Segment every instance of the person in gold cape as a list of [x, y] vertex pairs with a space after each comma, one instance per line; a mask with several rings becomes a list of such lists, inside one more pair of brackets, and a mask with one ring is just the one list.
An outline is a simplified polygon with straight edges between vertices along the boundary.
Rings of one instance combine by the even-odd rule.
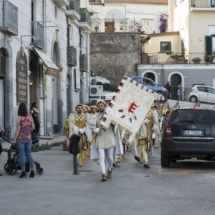
[[69, 119], [69, 135], [71, 138], [71, 135], [76, 134], [80, 136], [79, 146], [80, 148], [80, 154], [77, 155], [79, 165], [81, 165], [81, 162], [84, 156], [84, 155], [86, 148], [83, 147], [86, 147], [87, 142], [91, 141], [92, 137], [92, 132], [90, 128], [90, 117], [88, 113], [87, 114], [83, 113], [83, 106], [82, 104], [78, 104], [75, 108], [76, 112], [75, 114], [70, 114]]
[[154, 147], [158, 147], [161, 139], [161, 136], [158, 124], [158, 116], [156, 110], [154, 110], [154, 106], [152, 106], [147, 115], [138, 132], [135, 139], [137, 148], [139, 152], [139, 156], [140, 160], [144, 159], [144, 166], [145, 168], [149, 168], [148, 157], [148, 153], [154, 154], [153, 153], [153, 149]]

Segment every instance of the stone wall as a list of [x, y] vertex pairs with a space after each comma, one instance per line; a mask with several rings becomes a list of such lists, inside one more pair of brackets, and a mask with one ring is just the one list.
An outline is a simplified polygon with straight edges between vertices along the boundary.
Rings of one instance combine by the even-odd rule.
[[111, 81], [111, 84], [118, 85], [120, 81], [130, 67], [132, 69], [127, 76], [137, 75], [137, 64], [140, 64], [141, 60], [140, 55], [141, 54], [140, 35], [137, 33], [91, 33], [91, 70], [97, 75], [99, 75], [108, 79]]

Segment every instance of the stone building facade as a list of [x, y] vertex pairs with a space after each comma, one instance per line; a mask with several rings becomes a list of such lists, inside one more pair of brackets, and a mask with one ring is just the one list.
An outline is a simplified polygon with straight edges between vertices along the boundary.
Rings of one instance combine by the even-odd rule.
[[64, 121], [69, 114], [74, 111], [74, 107], [78, 102], [89, 103], [90, 45], [90, 16], [88, 11], [84, 8], [80, 8], [80, 1], [56, 0], [33, 0], [29, 1], [21, 0], [5, 0], [0, 2], [0, 125], [11, 131], [12, 137], [15, 129], [15, 121], [19, 103], [24, 102], [27, 104], [29, 110], [32, 102], [37, 102], [39, 107], [40, 115], [41, 135], [49, 135], [53, 133], [59, 133], [63, 131], [63, 127]]
[[129, 70], [129, 76], [136, 75], [137, 68], [137, 64], [140, 64], [141, 60], [141, 55], [140, 34], [136, 33], [118, 33], [91, 33], [91, 69], [95, 74], [106, 78], [111, 81], [111, 83], [118, 86], [118, 85], [125, 73]]

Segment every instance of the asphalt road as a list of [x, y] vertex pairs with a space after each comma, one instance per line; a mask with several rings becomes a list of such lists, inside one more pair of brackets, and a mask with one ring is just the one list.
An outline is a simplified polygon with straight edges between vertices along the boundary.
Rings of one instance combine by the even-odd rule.
[[87, 160], [85, 166], [80, 169], [80, 175], [73, 175], [72, 157], [69, 153], [61, 151], [61, 147], [55, 147], [48, 151], [33, 153], [34, 159], [40, 162], [45, 171], [43, 175], [36, 175], [35, 179], [30, 178], [22, 179], [18, 178], [20, 172], [13, 176], [6, 175], [3, 170], [3, 166], [7, 158], [7, 154], [3, 153], [0, 157], [0, 171], [3, 175], [0, 179], [0, 214], [3, 215], [94, 215], [131, 215], [135, 214], [152, 215], [176, 215], [180, 214], [191, 215], [208, 215], [215, 214], [215, 163], [193, 161], [182, 161], [175, 163], [169, 168], [161, 168], [159, 151], [155, 152], [156, 156], [150, 160], [151, 169], [144, 169], [142, 164], [136, 162], [131, 153], [127, 153], [127, 160], [122, 160], [122, 167], [115, 168], [113, 171], [113, 178], [107, 182], [101, 182], [100, 167], [92, 161]]

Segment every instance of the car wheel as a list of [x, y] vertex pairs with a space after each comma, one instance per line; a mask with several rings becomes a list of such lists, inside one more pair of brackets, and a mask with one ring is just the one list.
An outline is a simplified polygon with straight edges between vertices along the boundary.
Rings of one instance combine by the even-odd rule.
[[169, 167], [170, 165], [170, 157], [163, 154], [163, 152], [161, 152], [161, 166], [164, 167]]
[[195, 103], [199, 100], [198, 99], [196, 96], [191, 96], [190, 98], [190, 102]]

